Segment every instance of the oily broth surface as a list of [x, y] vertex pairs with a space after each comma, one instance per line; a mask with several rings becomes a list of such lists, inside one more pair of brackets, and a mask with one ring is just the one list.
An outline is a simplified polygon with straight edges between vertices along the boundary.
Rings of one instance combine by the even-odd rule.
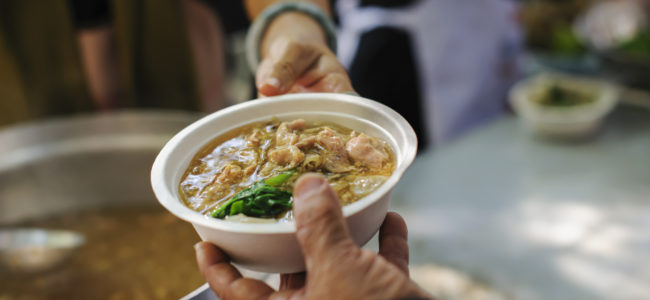
[[[291, 169], [297, 172], [281, 188], [292, 192], [293, 185], [300, 174], [307, 172], [317, 172], [323, 174], [337, 193], [343, 205], [354, 202], [373, 191], [385, 181], [394, 171], [395, 159], [393, 152], [388, 143], [378, 138], [370, 137], [374, 146], [387, 156], [387, 160], [379, 167], [372, 167], [349, 158], [345, 160], [350, 166], [345, 166], [334, 172], [322, 165], [316, 168], [312, 165], [307, 165], [307, 160], [317, 158], [325, 160], [335, 154], [326, 147], [317, 142], [312, 147], [300, 148], [306, 159], [296, 165], [274, 163], [269, 157], [269, 153], [283, 146], [278, 145], [282, 122], [275, 118], [268, 121], [252, 123], [233, 130], [221, 135], [208, 143], [193, 157], [179, 185], [179, 189], [183, 204], [200, 213], [207, 214], [242, 190], [250, 186], [257, 181], [265, 179]], [[312, 137], [317, 137], [324, 130], [331, 129], [344, 145], [351, 139], [361, 134], [348, 128], [329, 122], [315, 121], [317, 122], [306, 122], [303, 129], [291, 131], [298, 136], [298, 145]], [[221, 182], [222, 175], [229, 172], [228, 168], [232, 169], [233, 165], [244, 174], [231, 182]], [[290, 211], [276, 218], [281, 221], [290, 221], [292, 216]], [[258, 144], [251, 144], [248, 139], [256, 132], [260, 138]]]

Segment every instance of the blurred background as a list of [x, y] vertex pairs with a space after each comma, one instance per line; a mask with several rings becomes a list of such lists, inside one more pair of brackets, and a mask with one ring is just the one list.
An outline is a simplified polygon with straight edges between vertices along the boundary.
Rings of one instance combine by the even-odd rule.
[[[419, 138], [419, 156], [393, 193], [392, 209], [404, 215], [410, 228], [413, 279], [442, 299], [650, 299], [650, 133], [650, 2], [645, 0], [331, 0], [338, 31], [338, 55], [359, 95], [390, 105], [411, 123]], [[156, 153], [176, 132], [207, 113], [257, 97], [253, 77], [245, 61], [244, 36], [250, 23], [242, 2], [211, 0], [70, 0], [66, 1], [0, 0], [0, 299], [178, 299], [204, 283], [196, 268], [191, 247], [198, 239], [191, 226], [171, 216], [156, 203], [147, 178]], [[35, 230], [18, 239], [12, 235], [19, 228], [70, 230], [47, 236], [45, 231]], [[250, 274], [273, 282], [277, 278], [264, 274]]]

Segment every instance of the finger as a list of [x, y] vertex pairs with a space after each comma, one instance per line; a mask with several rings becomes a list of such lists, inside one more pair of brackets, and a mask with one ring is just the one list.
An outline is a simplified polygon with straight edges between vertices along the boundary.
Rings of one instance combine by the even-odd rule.
[[272, 45], [266, 58], [263, 60], [258, 68], [256, 81], [258, 89], [264, 95], [271, 96], [286, 93], [300, 76], [311, 66], [315, 63], [320, 55], [320, 53], [315, 47], [303, 44], [290, 40], [280, 40]]
[[257, 70], [256, 75], [256, 85], [258, 92], [258, 97], [261, 98], [269, 96], [273, 96], [281, 94], [280, 89], [280, 83], [279, 79], [271, 77], [273, 66], [273, 62], [270, 57], [269, 59], [262, 60]]
[[331, 74], [327, 74], [322, 80], [316, 82], [310, 86], [304, 86], [296, 84], [286, 93], [317, 93], [321, 92], [336, 93], [347, 93], [349, 92], [356, 93], [353, 88], [352, 88], [346, 75], [342, 74], [335, 73]]
[[223, 294], [233, 281], [243, 277], [242, 276], [239, 271], [230, 264], [226, 255], [215, 246], [208, 242], [200, 242], [195, 245], [196, 257], [198, 266], [202, 275], [209, 283], [212, 289], [219, 294]]
[[344, 74], [338, 73], [331, 73], [327, 74], [316, 82], [309, 86], [305, 87], [303, 92], [326, 92], [337, 93], [354, 92], [348, 77]]
[[200, 242], [195, 245], [197, 263], [201, 273], [208, 283], [213, 291], [220, 297], [230, 299], [251, 299], [248, 297], [240, 297], [241, 295], [258, 296], [256, 299], [274, 292], [271, 288], [262, 282], [245, 278], [243, 278], [241, 274], [235, 267], [230, 264], [226, 255], [214, 245], [208, 242]]
[[311, 173], [301, 176], [296, 182], [294, 190], [294, 215], [296, 227], [296, 236], [305, 256], [306, 267], [308, 272], [313, 266], [315, 262], [322, 263], [340, 258], [358, 248], [350, 237], [348, 232], [347, 225], [343, 217], [338, 197], [322, 175]]
[[279, 290], [298, 289], [303, 288], [305, 283], [306, 277], [306, 273], [304, 272], [300, 272], [302, 273], [285, 274], [281, 274], [280, 279], [280, 283]]
[[408, 234], [406, 224], [402, 217], [398, 214], [390, 211], [386, 216], [379, 233], [379, 254], [385, 258], [388, 261], [396, 266], [401, 270], [408, 275], [409, 273], [408, 267], [409, 261], [409, 251], [407, 238]]
[[281, 300], [300, 299], [304, 299], [304, 290], [302, 289], [300, 290], [285, 290], [273, 293], [269, 298], [269, 300]]
[[248, 278], [240, 278], [233, 282], [230, 286], [230, 288], [227, 293], [225, 299], [229, 300], [246, 299], [265, 299], [269, 298], [274, 291], [270, 286], [261, 281]]
[[320, 56], [317, 63], [304, 74], [296, 80], [296, 85], [303, 86], [306, 92], [333, 92], [338, 93], [349, 92], [353, 92], [352, 84], [345, 70], [341, 65], [334, 54], [328, 51], [329, 55], [327, 53]]

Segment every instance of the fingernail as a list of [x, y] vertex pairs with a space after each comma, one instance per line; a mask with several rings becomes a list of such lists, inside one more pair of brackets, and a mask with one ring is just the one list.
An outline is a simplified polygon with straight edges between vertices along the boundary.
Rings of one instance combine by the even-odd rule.
[[274, 77], [270, 77], [265, 80], [265, 84], [268, 85], [269, 85], [277, 89], [281, 88], [280, 87], [280, 81], [279, 79]]
[[197, 243], [193, 245], [193, 248], [196, 250], [194, 251], [198, 251], [199, 247], [201, 243], [202, 242], [197, 242]]
[[326, 182], [322, 176], [312, 175], [306, 175], [301, 178], [300, 177], [294, 190], [294, 197], [302, 198], [315, 191], [320, 189]]

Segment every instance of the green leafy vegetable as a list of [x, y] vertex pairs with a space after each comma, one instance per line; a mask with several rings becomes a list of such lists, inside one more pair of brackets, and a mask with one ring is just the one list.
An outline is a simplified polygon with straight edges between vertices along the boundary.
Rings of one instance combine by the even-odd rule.
[[292, 170], [285, 172], [277, 175], [273, 177], [266, 179], [264, 182], [269, 185], [274, 186], [278, 186], [280, 185], [290, 178], [296, 172]]
[[537, 102], [543, 105], [550, 106], [558, 106], [556, 107], [565, 106], [570, 106], [581, 105], [593, 102], [596, 97], [587, 91], [575, 88], [576, 87], [565, 86], [555, 83], [550, 86], [545, 94], [541, 98], [537, 99]]
[[232, 198], [213, 211], [211, 215], [215, 218], [223, 218], [241, 213], [248, 216], [263, 218], [272, 218], [292, 207], [292, 203], [291, 192], [282, 190], [276, 187], [287, 181], [294, 173], [294, 171], [288, 171], [267, 179], [255, 183], [251, 186], [239, 192]]

